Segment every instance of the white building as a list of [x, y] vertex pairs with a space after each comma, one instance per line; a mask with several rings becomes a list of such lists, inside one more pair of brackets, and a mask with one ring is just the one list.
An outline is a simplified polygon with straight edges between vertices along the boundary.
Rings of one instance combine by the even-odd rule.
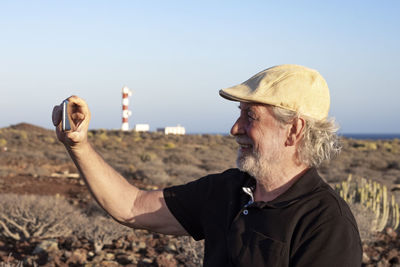
[[158, 128], [157, 131], [159, 131], [164, 132], [165, 135], [171, 134], [180, 135], [185, 135], [185, 128], [179, 125], [178, 126], [172, 127]]
[[150, 128], [149, 124], [136, 124], [134, 128], [134, 131], [139, 132], [147, 132], [151, 129]]

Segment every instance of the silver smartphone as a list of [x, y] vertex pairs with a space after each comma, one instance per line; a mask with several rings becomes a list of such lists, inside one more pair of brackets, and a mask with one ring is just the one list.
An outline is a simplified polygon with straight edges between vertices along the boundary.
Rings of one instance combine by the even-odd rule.
[[68, 109], [67, 111], [68, 105], [68, 100], [64, 100], [62, 104], [62, 131], [67, 131], [71, 130], [71, 128], [68, 113]]

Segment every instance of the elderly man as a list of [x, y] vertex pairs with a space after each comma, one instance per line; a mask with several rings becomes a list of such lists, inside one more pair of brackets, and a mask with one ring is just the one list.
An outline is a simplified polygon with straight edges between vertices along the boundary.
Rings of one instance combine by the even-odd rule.
[[219, 174], [213, 174], [187, 184], [156, 191], [142, 191], [131, 185], [97, 154], [87, 140], [87, 133], [90, 115], [87, 105], [83, 100], [75, 96], [69, 98], [72, 131], [63, 132], [60, 125], [61, 117], [61, 106], [54, 107], [53, 122], [59, 139], [65, 146], [98, 203], [119, 222], [130, 227], [147, 229], [165, 234], [190, 235], [197, 240], [205, 239], [204, 266], [361, 266], [362, 247], [356, 222], [347, 204], [321, 179], [316, 170], [318, 165], [339, 151], [333, 122], [327, 119], [330, 103], [329, 90], [325, 81], [318, 72], [298, 65], [281, 65], [262, 71], [240, 85], [221, 90], [220, 95], [227, 99], [240, 102], [240, 115], [230, 131], [239, 145], [237, 161], [238, 169], [231, 169]]

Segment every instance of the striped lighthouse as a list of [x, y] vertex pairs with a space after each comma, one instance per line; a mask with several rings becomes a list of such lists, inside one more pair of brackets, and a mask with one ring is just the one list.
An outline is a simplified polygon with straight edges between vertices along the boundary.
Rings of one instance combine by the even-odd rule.
[[132, 91], [126, 86], [125, 85], [122, 89], [122, 125], [121, 130], [123, 131], [127, 131], [129, 130], [128, 117], [132, 114], [130, 110], [128, 110], [129, 101], [129, 97], [132, 95]]

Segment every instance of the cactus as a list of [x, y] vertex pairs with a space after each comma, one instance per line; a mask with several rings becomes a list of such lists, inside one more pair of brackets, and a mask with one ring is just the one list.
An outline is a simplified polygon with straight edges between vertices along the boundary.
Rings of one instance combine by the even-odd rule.
[[389, 213], [389, 207], [387, 203], [387, 187], [385, 186], [383, 186], [382, 193], [382, 206], [379, 206], [378, 208], [378, 212], [382, 207], [382, 216], [378, 216], [378, 222], [377, 220], [376, 230], [378, 231], [382, 231], [385, 227], [387, 225]]
[[399, 205], [395, 202], [395, 198], [393, 194], [392, 196], [391, 204], [392, 210], [392, 215], [393, 213], [392, 220], [392, 224], [394, 229], [398, 229], [397, 228], [399, 225], [399, 218], [400, 220], [399, 211]]
[[375, 219], [371, 226], [373, 231], [382, 231], [387, 226], [391, 226], [395, 231], [399, 226], [400, 222], [399, 205], [396, 203], [394, 195], [391, 195], [391, 201], [389, 201], [388, 190], [386, 186], [370, 179], [368, 181], [364, 178], [358, 179], [353, 179], [352, 175], [350, 174], [347, 180], [341, 182], [335, 185], [335, 189], [345, 201], [350, 204], [355, 203], [359, 203], [366, 208], [374, 212], [375, 215]]
[[394, 224], [393, 228], [396, 229], [399, 227], [399, 221], [400, 217], [399, 210], [399, 206], [396, 202], [395, 204], [394, 213], [395, 214], [394, 219]]

